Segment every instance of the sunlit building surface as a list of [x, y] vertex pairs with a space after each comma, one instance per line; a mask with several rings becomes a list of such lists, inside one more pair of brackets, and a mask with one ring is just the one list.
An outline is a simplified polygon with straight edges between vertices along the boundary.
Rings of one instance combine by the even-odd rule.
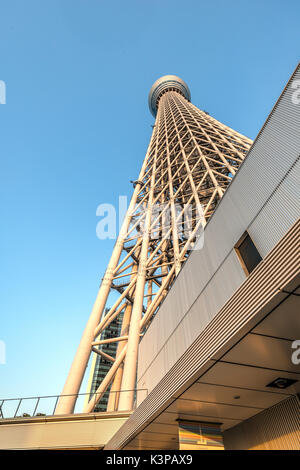
[[[299, 65], [292, 75], [254, 142], [192, 105], [188, 85], [177, 76], [165, 76], [156, 81], [149, 94], [149, 108], [155, 119], [150, 143], [139, 175], [133, 182], [133, 194], [130, 206], [77, 352], [54, 416], [49, 417], [45, 427], [56, 426], [56, 437], [42, 437], [38, 430], [42, 418], [33, 418], [26, 423], [37, 431], [30, 447], [58, 448], [63, 425], [73, 430], [63, 442], [66, 448], [95, 448], [108, 450], [235, 449], [300, 449], [300, 258], [300, 102], [299, 95], [300, 69]], [[92, 363], [88, 396], [82, 414], [73, 414], [77, 396], [90, 359]], [[20, 421], [0, 421], [0, 441], [3, 448], [14, 448], [13, 429], [20, 428]], [[29, 445], [19, 432], [18, 448], [25, 448]], [[189, 214], [183, 231], [185, 210]]]

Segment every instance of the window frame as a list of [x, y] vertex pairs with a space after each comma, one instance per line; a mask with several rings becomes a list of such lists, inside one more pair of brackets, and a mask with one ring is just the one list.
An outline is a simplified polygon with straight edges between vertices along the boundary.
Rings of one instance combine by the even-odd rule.
[[[253, 240], [250, 235], [248, 231], [246, 230], [234, 246], [234, 249], [236, 253], [242, 267], [247, 277], [253, 272], [263, 259]], [[243, 258], [243, 257], [240, 251], [240, 247], [244, 241], [247, 237], [248, 236], [249, 237], [254, 246], [258, 253], [261, 258], [261, 260], [255, 267], [250, 273]]]

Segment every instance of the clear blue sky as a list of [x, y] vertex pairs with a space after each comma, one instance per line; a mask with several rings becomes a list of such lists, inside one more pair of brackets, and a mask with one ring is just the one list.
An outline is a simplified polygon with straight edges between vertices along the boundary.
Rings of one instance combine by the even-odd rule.
[[219, 0], [211, 1], [143, 0], [136, 1], [70, 0], [2, 0], [0, 11], [0, 79], [7, 83], [7, 105], [0, 105], [1, 139], [0, 205], [1, 213], [0, 252], [1, 260], [0, 283], [1, 340], [6, 342], [7, 363], [0, 366], [0, 398], [56, 394], [60, 392], [96, 295], [114, 241], [100, 241], [96, 236], [96, 208], [102, 202], [117, 204], [118, 196], [131, 194], [132, 186], [129, 181], [137, 176], [149, 141], [153, 119], [147, 107], [147, 96], [152, 83], [163, 74], [177, 74], [189, 84], [193, 103], [228, 125], [254, 139], [299, 60], [299, 28], [300, 4], [298, 0]]

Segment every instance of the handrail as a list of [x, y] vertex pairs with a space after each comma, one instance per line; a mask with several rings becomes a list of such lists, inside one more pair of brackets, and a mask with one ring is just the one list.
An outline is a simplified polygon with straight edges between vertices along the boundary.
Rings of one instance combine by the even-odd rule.
[[[49, 395], [30, 397], [24, 397], [0, 399], [0, 419], [23, 417], [46, 416], [51, 416], [55, 414], [55, 410], [59, 399], [62, 397], [73, 396], [77, 396], [76, 403], [79, 397], [90, 397], [95, 395], [95, 402], [96, 402], [97, 393], [93, 394], [91, 393], [84, 393], [60, 395]], [[132, 390], [125, 390], [107, 391], [106, 394], [119, 394], [130, 391], [134, 391], [137, 398], [140, 392], [145, 392], [144, 399], [148, 393], [148, 389], [134, 389]], [[26, 400], [35, 400], [32, 406], [33, 412], [28, 414], [28, 408], [25, 412], [21, 412], [21, 416], [17, 416], [19, 411], [24, 405], [26, 409]], [[50, 407], [45, 405], [45, 401], [51, 399], [56, 402]], [[16, 402], [16, 406], [11, 406], [11, 403], [15, 401]], [[12, 410], [5, 410], [5, 404], [9, 408]], [[83, 411], [75, 411], [74, 414], [80, 413]], [[99, 403], [95, 403], [95, 408], [99, 405]], [[137, 399], [135, 402], [135, 408], [136, 406]], [[39, 411], [41, 408], [44, 412]]]

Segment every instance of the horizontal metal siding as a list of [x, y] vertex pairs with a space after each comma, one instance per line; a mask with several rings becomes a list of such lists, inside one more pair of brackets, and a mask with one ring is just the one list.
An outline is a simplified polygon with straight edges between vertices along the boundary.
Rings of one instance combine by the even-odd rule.
[[300, 159], [298, 159], [276, 190], [265, 206], [253, 222], [248, 229], [249, 233], [262, 257], [264, 258], [267, 254], [284, 235], [289, 227], [296, 221], [300, 213]]
[[[210, 220], [205, 230], [204, 249], [192, 252], [163, 303], [140, 344], [138, 371], [138, 380], [143, 376], [153, 359], [161, 350], [167, 338], [171, 336], [184, 316], [228, 255], [245, 230], [250, 227], [251, 233], [262, 251], [263, 258], [292, 224], [296, 217], [299, 217], [299, 207], [294, 206], [293, 216], [282, 218], [277, 224], [278, 234], [271, 234], [269, 225], [273, 226], [271, 200], [277, 187], [277, 207], [280, 203], [280, 198], [285, 201], [283, 192], [286, 186], [278, 187], [299, 156], [300, 152], [300, 105], [293, 104], [291, 82], [295, 79], [300, 79], [300, 67], [298, 69], [263, 128], [263, 132], [259, 134], [237, 174], [221, 201], [215, 213]], [[259, 221], [255, 228], [255, 217], [263, 221], [258, 233]], [[146, 384], [146, 388], [151, 388], [156, 384], [153, 379], [153, 383]], [[174, 355], [176, 360], [179, 356], [179, 351]], [[161, 361], [165, 364], [165, 360], [161, 357]], [[262, 242], [265, 237], [267, 242]], [[151, 372], [150, 377], [155, 377]]]
[[245, 329], [253, 326], [253, 319], [259, 320], [262, 309], [277, 296], [279, 287], [284, 287], [296, 277], [299, 272], [300, 256], [299, 246], [300, 232], [300, 219], [280, 241], [251, 275], [240, 287], [236, 293], [230, 298], [218, 313], [168, 372], [136, 410], [126, 423], [116, 434], [106, 446], [105, 449], [115, 449], [122, 448], [139, 432], [171, 403], [175, 397], [181, 394], [189, 384], [193, 383], [208, 366], [211, 357], [219, 358], [225, 351], [233, 337], [236, 343], [245, 333]]
[[294, 396], [268, 409], [228, 430], [224, 434], [224, 439], [225, 449], [230, 450], [300, 450], [300, 407], [298, 398]]
[[153, 362], [149, 362], [147, 368], [143, 372], [139, 369], [138, 388], [146, 387], [149, 393], [174, 364], [196, 338], [201, 330], [203, 330], [228, 299], [242, 283], [245, 278], [245, 274], [234, 251], [232, 251], [215, 275], [178, 324], [170, 336], [165, 338], [165, 342], [156, 356], [152, 356]]

